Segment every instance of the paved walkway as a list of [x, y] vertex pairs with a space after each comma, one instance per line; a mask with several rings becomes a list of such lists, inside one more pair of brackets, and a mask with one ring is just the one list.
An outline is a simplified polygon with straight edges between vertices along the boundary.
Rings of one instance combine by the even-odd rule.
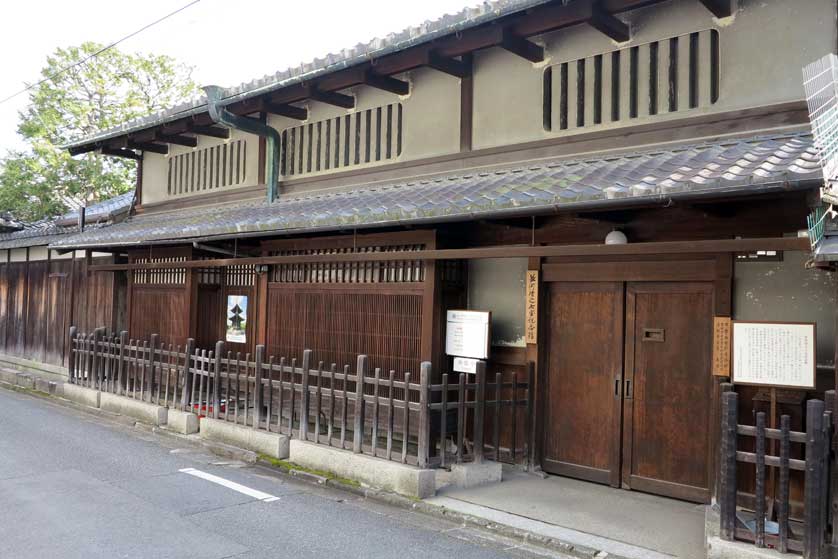
[[407, 559], [488, 559], [552, 557], [559, 556], [482, 530], [358, 497], [339, 490], [300, 482], [261, 467], [220, 459], [198, 445], [126, 426], [42, 399], [0, 388], [0, 557], [21, 559], [170, 558], [222, 559], [356, 557]]
[[503, 482], [469, 489], [444, 492], [428, 501], [467, 514], [488, 518], [497, 522], [576, 544], [635, 559], [662, 559], [672, 557], [695, 559], [704, 558], [704, 506], [556, 476], [543, 477], [505, 468]]

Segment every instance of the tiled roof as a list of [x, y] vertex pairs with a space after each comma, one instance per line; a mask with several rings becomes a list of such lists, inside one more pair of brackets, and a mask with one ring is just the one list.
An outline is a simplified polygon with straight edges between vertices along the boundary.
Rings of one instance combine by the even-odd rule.
[[264, 235], [309, 231], [397, 225], [534, 214], [587, 205], [619, 205], [625, 202], [664, 200], [678, 197], [788, 189], [820, 179], [820, 168], [810, 135], [802, 133], [739, 139], [572, 160], [555, 160], [514, 168], [480, 170], [425, 179], [357, 187], [355, 191], [297, 197], [282, 196], [272, 204], [259, 201], [135, 216], [115, 225], [55, 240], [51, 247], [113, 246], [180, 241], [247, 234]]
[[[59, 240], [61, 236], [69, 236], [77, 234], [78, 211], [74, 210], [57, 218], [45, 220], [28, 226], [19, 230], [6, 233], [0, 233], [0, 249], [21, 248], [43, 245]], [[134, 190], [104, 201], [98, 202], [86, 208], [85, 216], [87, 227], [93, 228], [105, 226], [129, 210], [134, 198]]]
[[[252, 97], [276, 90], [336, 71], [364, 63], [376, 58], [431, 41], [439, 37], [462, 31], [547, 2], [552, 0], [491, 0], [472, 7], [468, 7], [454, 14], [446, 14], [439, 18], [363, 43], [324, 56], [233, 87], [225, 88], [223, 95], [227, 103]], [[65, 149], [107, 139], [206, 112], [206, 97], [200, 96], [171, 108], [126, 122], [118, 126], [68, 144]]]

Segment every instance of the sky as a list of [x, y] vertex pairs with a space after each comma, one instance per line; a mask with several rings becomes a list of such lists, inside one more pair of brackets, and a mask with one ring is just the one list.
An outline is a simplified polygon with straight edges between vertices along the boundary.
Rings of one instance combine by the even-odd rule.
[[[478, 0], [201, 0], [197, 4], [120, 44], [118, 48], [124, 51], [166, 54], [194, 68], [193, 77], [198, 84], [229, 86], [248, 81], [395, 31], [460, 10]], [[190, 0], [144, 0], [140, 2], [119, 2], [112, 0], [14, 0], [3, 4], [3, 16], [0, 20], [0, 101], [38, 79], [47, 56], [57, 48], [93, 41], [108, 44], [187, 4]], [[24, 93], [0, 105], [0, 154], [25, 146], [16, 132], [19, 112], [28, 105], [28, 96]]]

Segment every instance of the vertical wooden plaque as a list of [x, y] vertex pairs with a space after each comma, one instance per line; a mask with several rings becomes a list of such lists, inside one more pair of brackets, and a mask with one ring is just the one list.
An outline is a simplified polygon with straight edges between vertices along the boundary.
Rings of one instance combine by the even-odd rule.
[[538, 303], [539, 281], [539, 270], [528, 270], [526, 276], [526, 300], [525, 304], [526, 308], [525, 317], [525, 342], [528, 344], [536, 344], [538, 337]]
[[717, 317], [714, 320], [712, 367], [712, 372], [714, 376], [729, 377], [731, 368], [731, 317]]

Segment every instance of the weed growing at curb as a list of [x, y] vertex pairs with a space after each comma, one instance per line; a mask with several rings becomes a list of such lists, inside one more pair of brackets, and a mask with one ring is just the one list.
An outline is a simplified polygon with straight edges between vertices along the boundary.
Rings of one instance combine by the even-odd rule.
[[258, 454], [258, 459], [289, 473], [293, 471], [297, 471], [319, 476], [344, 485], [357, 488], [361, 487], [360, 483], [354, 480], [337, 476], [332, 473], [327, 471], [304, 467], [289, 461], [279, 459], [263, 454]]

